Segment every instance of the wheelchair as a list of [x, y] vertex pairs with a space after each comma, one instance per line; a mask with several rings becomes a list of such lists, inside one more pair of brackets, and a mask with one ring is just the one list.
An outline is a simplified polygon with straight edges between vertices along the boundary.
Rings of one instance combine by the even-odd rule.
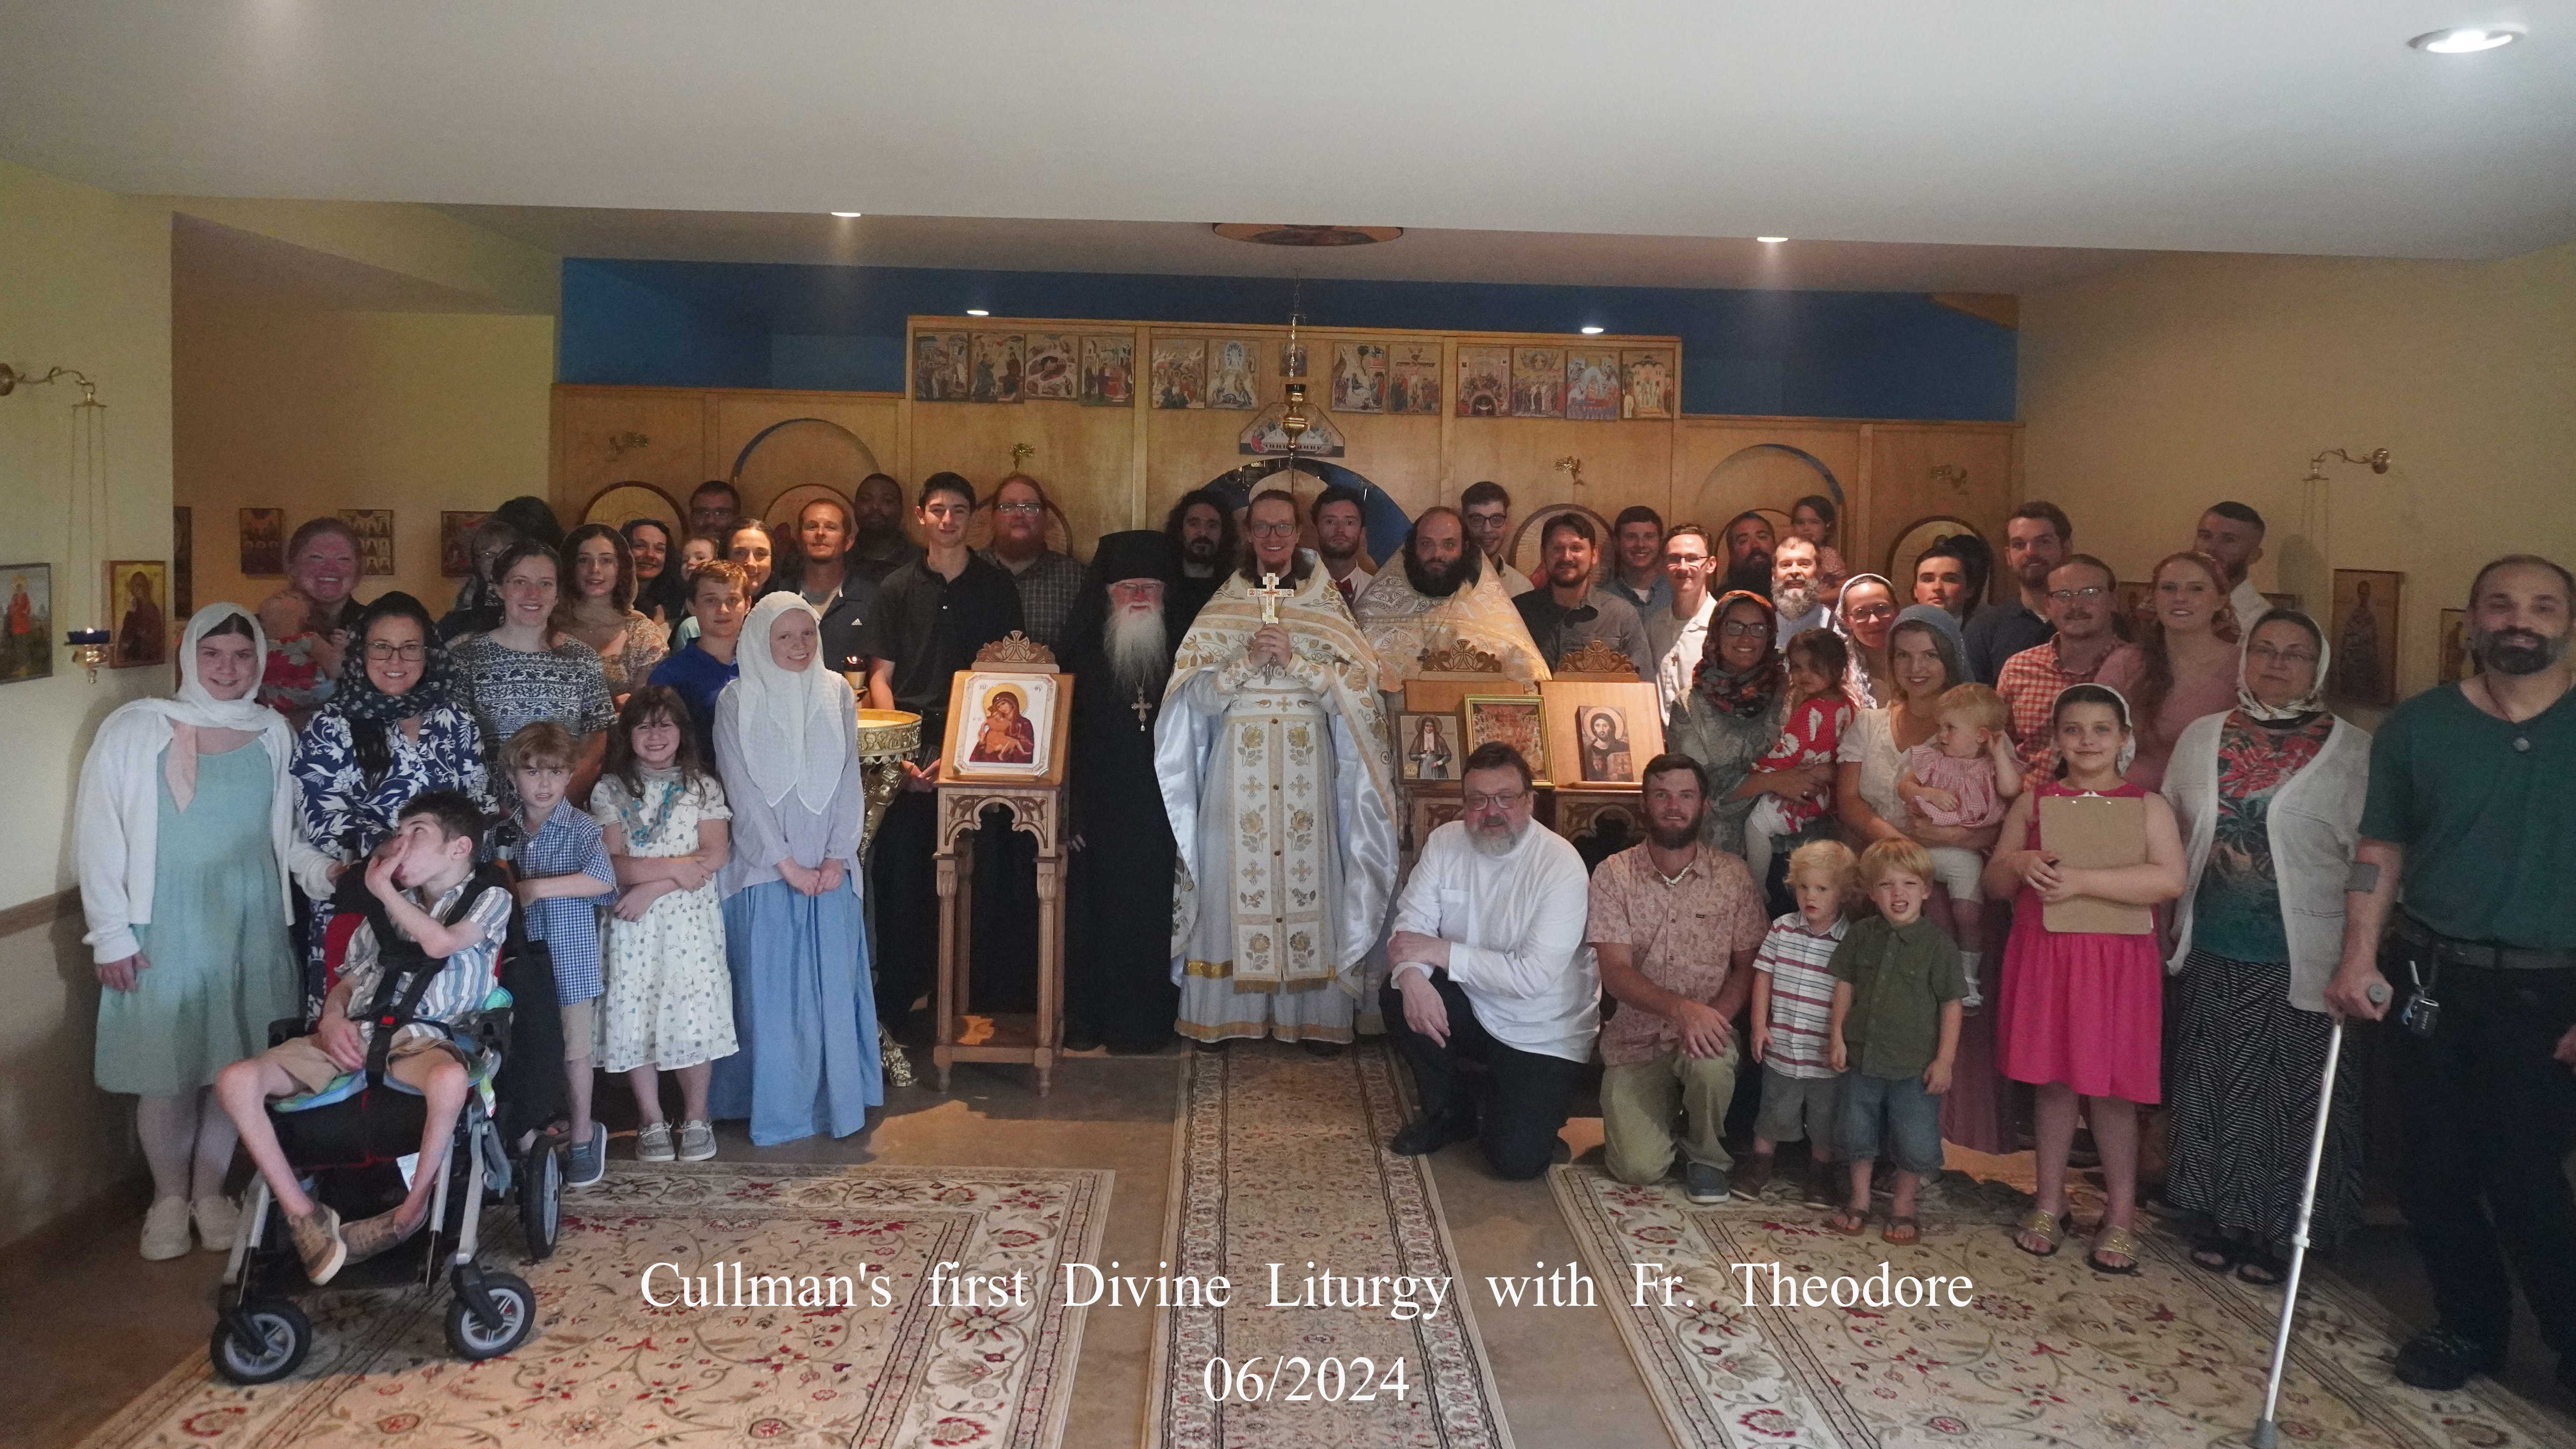
[[[374, 1259], [348, 1265], [318, 1290], [306, 1278], [283, 1212], [264, 1179], [255, 1179], [222, 1279], [208, 1354], [216, 1374], [244, 1386], [275, 1382], [299, 1369], [312, 1348], [313, 1326], [293, 1295], [311, 1291], [381, 1290], [449, 1283], [445, 1338], [458, 1358], [476, 1362], [510, 1353], [537, 1327], [537, 1300], [526, 1279], [482, 1264], [482, 1220], [487, 1206], [512, 1205], [531, 1264], [552, 1254], [560, 1226], [565, 1144], [558, 1133], [532, 1128], [551, 1119], [561, 1092], [543, 1093], [548, 1076], [560, 1083], [561, 1039], [546, 948], [519, 935], [514, 911], [512, 937], [497, 984], [456, 1044], [470, 1056], [469, 1090], [442, 1163], [416, 1161], [428, 1107], [422, 1095], [384, 1072], [381, 1055], [322, 1089], [268, 1104], [281, 1147], [311, 1195], [352, 1223], [399, 1205], [416, 1172], [437, 1172], [428, 1220], [410, 1239]], [[304, 1022], [273, 1023], [272, 1044], [304, 1032]], [[535, 1100], [516, 1112], [507, 1097], [515, 1089]], [[505, 1066], [511, 1056], [534, 1057], [531, 1070]]]

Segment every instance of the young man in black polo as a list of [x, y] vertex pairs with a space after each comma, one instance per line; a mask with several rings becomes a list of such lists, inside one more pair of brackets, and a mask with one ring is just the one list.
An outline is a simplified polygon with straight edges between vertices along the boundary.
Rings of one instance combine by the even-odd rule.
[[2376, 736], [2348, 898], [2342, 961], [2325, 995], [2337, 1015], [2397, 1019], [2389, 1040], [2404, 1147], [2403, 1206], [2433, 1289], [2438, 1323], [2399, 1350], [2395, 1376], [2413, 1386], [2444, 1391], [2503, 1365], [2511, 1322], [2511, 1280], [2517, 1277], [2564, 1384], [2576, 1391], [2576, 1204], [2562, 1166], [2576, 1138], [2576, 776], [2576, 699], [2570, 696], [2570, 573], [2559, 563], [2516, 554], [2486, 565], [2469, 591], [2470, 645], [2479, 673], [2408, 699], [2389, 715]]
[[979, 649], [1023, 627], [1022, 601], [1011, 575], [966, 547], [965, 536], [977, 503], [972, 485], [958, 474], [940, 471], [923, 482], [916, 512], [926, 545], [924, 556], [887, 574], [860, 632], [857, 648], [870, 659], [867, 702], [870, 707], [908, 711], [922, 716], [922, 762], [905, 762], [906, 785], [888, 808], [872, 846], [872, 883], [877, 890], [876, 995], [879, 1019], [899, 1032], [935, 967], [938, 940], [933, 797], [953, 675], [972, 666]]

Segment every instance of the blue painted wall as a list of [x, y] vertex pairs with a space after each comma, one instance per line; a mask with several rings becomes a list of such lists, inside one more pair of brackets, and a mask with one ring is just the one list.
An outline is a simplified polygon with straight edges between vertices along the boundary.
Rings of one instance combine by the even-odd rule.
[[[954, 315], [976, 306], [1005, 317], [1249, 323], [1285, 321], [1291, 284], [1277, 279], [569, 259], [563, 262], [559, 378], [568, 383], [899, 391], [905, 386], [904, 323], [909, 314]], [[1569, 332], [1591, 323], [1615, 333], [1679, 336], [1683, 344], [1686, 412], [1995, 421], [2015, 416], [2015, 332], [1938, 305], [1918, 294], [1336, 281], [1307, 281], [1301, 301], [1310, 325], [1341, 328]]]

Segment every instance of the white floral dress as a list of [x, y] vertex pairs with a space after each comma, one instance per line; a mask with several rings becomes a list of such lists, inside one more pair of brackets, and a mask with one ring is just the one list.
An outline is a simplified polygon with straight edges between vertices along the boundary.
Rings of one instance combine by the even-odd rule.
[[[649, 1064], [667, 1070], [714, 1061], [737, 1051], [731, 984], [717, 882], [713, 876], [695, 890], [673, 890], [656, 899], [640, 921], [610, 917], [605, 956], [606, 978], [599, 1066], [614, 1073]], [[732, 818], [720, 783], [706, 775], [683, 781], [676, 772], [643, 771], [640, 800], [616, 774], [604, 774], [593, 789], [592, 813], [602, 826], [623, 828], [627, 854], [641, 858], [672, 858], [697, 851], [700, 822]]]

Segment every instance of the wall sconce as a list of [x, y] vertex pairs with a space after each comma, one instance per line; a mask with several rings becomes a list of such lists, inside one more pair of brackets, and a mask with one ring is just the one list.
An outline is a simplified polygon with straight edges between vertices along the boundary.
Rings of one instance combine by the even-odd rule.
[[2383, 447], [2357, 455], [2343, 448], [2325, 449], [2312, 457], [2308, 472], [2303, 479], [2303, 534], [2313, 543], [2316, 559], [2315, 577], [2295, 581], [2302, 599], [2330, 599], [2335, 555], [2331, 547], [2331, 484], [2323, 465], [2329, 458], [2370, 469], [2373, 474], [2386, 475], [2391, 465], [2391, 452]]
[[1955, 491], [1964, 491], [1969, 478], [1967, 470], [1962, 466], [1952, 463], [1934, 465], [1929, 471], [1930, 480], [1934, 483], [1944, 485]]
[[1015, 442], [1010, 447], [1009, 451], [1011, 458], [1011, 470], [1014, 474], [1023, 472], [1025, 460], [1037, 451], [1036, 446], [1025, 442]]
[[36, 387], [67, 380], [80, 388], [81, 398], [70, 406], [73, 413], [66, 492], [66, 549], [69, 571], [78, 582], [57, 594], [59, 601], [86, 600], [85, 605], [69, 612], [88, 626], [67, 630], [65, 638], [73, 659], [84, 668], [91, 684], [107, 659], [111, 632], [105, 625], [109, 616], [104, 545], [107, 529], [106, 405], [96, 399], [96, 382], [75, 368], [51, 367], [39, 376], [0, 362], [0, 397], [8, 396], [21, 386]]

